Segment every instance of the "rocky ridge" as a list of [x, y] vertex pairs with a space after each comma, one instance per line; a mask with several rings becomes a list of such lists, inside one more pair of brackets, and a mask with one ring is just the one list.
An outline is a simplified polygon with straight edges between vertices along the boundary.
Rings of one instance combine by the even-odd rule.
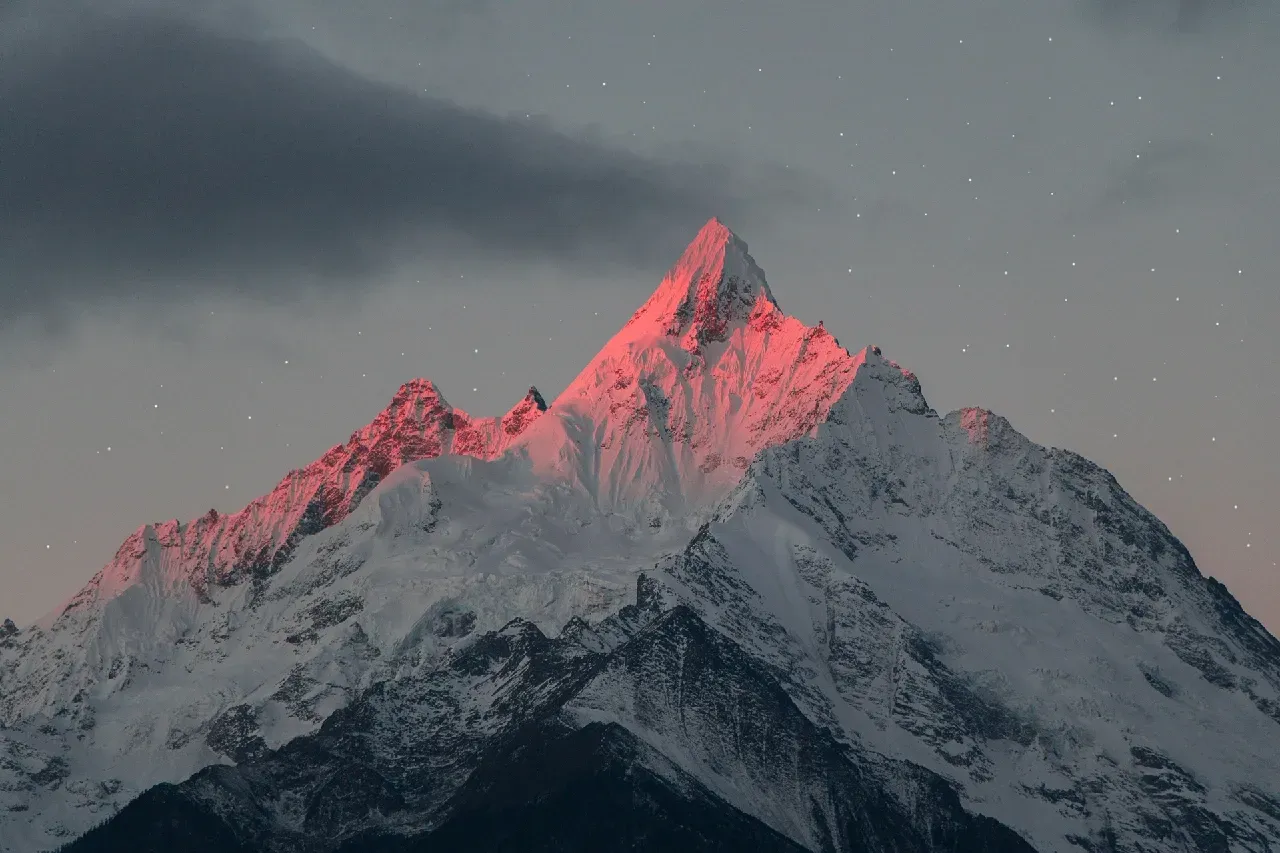
[[[1276, 850], [1280, 836], [1280, 645], [1107, 473], [1073, 453], [1034, 445], [995, 414], [972, 408], [941, 416], [929, 407], [914, 376], [871, 347], [850, 354], [825, 331], [785, 317], [742, 241], [712, 220], [638, 313], [546, 410], [534, 392], [509, 419], [450, 418], [437, 451], [391, 469], [332, 521], [295, 539], [288, 554], [258, 573], [161, 572], [168, 584], [149, 583], [142, 572], [0, 643], [0, 814], [0, 849], [55, 847], [120, 811], [73, 850], [116, 850], [129, 839], [199, 849], [498, 849], [502, 814], [548, 849], [664, 849], [654, 838], [708, 850], [727, 842], [780, 850], [941, 849], [1135, 851]], [[628, 828], [614, 837], [567, 805], [593, 796]], [[166, 812], [184, 815], [198, 836], [177, 837]]]

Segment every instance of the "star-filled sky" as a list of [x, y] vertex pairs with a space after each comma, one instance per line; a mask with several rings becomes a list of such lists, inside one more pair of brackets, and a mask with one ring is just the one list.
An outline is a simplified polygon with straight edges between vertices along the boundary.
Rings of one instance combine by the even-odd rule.
[[477, 414], [501, 414], [533, 384], [551, 399], [646, 297], [702, 221], [716, 213], [748, 241], [783, 308], [810, 324], [820, 319], [851, 349], [873, 343], [918, 374], [934, 408], [985, 405], [1040, 443], [1074, 449], [1106, 467], [1273, 631], [1280, 629], [1280, 451], [1280, 342], [1280, 6], [1270, 0], [956, 0], [520, 0], [270, 0], [266, 1], [0, 0], [0, 614], [26, 624], [74, 594], [140, 523], [238, 508], [372, 419], [404, 380], [429, 376], [452, 404]]

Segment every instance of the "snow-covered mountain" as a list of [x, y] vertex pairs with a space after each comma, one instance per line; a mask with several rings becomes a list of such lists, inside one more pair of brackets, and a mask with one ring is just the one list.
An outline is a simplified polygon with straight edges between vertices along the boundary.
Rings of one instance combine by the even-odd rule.
[[1280, 851], [1280, 646], [1216, 581], [1201, 576], [1184, 547], [1105, 472], [1073, 453], [1034, 445], [995, 414], [971, 409], [940, 416], [929, 408], [914, 377], [870, 347], [856, 353], [782, 313], [744, 243], [713, 219], [631, 320], [549, 407], [534, 391], [504, 418], [477, 420], [450, 408], [427, 381], [406, 384], [379, 419], [239, 513], [143, 527], [69, 604], [28, 630], [0, 632], [0, 850], [48, 850], [107, 820], [72, 849], [321, 850], [498, 849], [518, 832], [526, 849]]

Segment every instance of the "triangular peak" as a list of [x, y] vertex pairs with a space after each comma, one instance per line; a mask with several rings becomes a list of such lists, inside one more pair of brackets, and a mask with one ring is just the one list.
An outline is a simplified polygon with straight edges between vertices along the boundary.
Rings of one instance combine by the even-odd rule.
[[[454, 410], [433, 383], [428, 379], [418, 378], [402, 384], [388, 404], [369, 425], [353, 433], [349, 443], [371, 445], [389, 434], [401, 431], [419, 435], [431, 425], [439, 422], [443, 424], [447, 423], [447, 415]], [[342, 445], [331, 449], [330, 454], [342, 451]]]
[[709, 341], [723, 340], [731, 324], [747, 320], [762, 300], [770, 309], [776, 306], [763, 271], [749, 253], [747, 244], [716, 217], [705, 224], [666, 275], [657, 289], [631, 319], [627, 328], [638, 334], [649, 333], [687, 339], [691, 349]]

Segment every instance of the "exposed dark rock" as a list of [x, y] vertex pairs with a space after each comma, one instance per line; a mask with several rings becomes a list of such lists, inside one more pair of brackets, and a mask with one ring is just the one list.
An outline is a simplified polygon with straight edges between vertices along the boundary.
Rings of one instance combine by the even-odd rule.
[[431, 628], [433, 634], [438, 637], [445, 638], [458, 638], [467, 636], [473, 631], [476, 621], [476, 614], [470, 611], [454, 609], [446, 609], [436, 615]]
[[[596, 628], [581, 623], [555, 640], [520, 620], [482, 636], [453, 655], [445, 669], [375, 685], [311, 734], [272, 751], [263, 748], [250, 710], [242, 705], [227, 711], [209, 733], [210, 745], [246, 764], [210, 767], [181, 785], [153, 787], [111, 820], [65, 849], [75, 852], [190, 850], [199, 853], [237, 853], [248, 850], [299, 853], [407, 853], [411, 851], [739, 851], [861, 850], [1031, 852], [1022, 838], [994, 820], [967, 814], [948, 783], [913, 764], [867, 758], [808, 721], [769, 672], [685, 607], [657, 611], [657, 592], [641, 581], [638, 602]], [[689, 762], [740, 763], [752, 797], [778, 803], [779, 815], [768, 823], [745, 813], [696, 776], [638, 738], [632, 727], [669, 729]], [[595, 707], [612, 697], [639, 716], [613, 723], [577, 723], [577, 707]], [[736, 746], [703, 736], [737, 726]], [[611, 651], [603, 636], [619, 638]]]
[[259, 734], [255, 712], [247, 705], [238, 705], [229, 709], [215, 719], [210, 726], [205, 739], [207, 745], [213, 750], [230, 758], [238, 763], [250, 761], [262, 756], [266, 751], [266, 743]]

